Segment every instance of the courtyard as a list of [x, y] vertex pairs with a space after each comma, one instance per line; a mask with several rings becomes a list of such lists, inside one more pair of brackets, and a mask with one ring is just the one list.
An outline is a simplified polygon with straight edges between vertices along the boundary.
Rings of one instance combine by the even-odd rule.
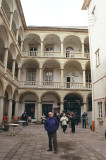
[[76, 128], [76, 132], [77, 133], [73, 134], [69, 131], [72, 130], [68, 127], [65, 134], [62, 134], [62, 130], [60, 125], [58, 132], [57, 131], [58, 147], [58, 154], [54, 154], [54, 152], [47, 152], [48, 146], [48, 139], [47, 134], [43, 126], [43, 125], [34, 124], [21, 128], [19, 127], [15, 128], [16, 136], [11, 136], [11, 127], [8, 132], [0, 132], [0, 160], [105, 160], [106, 158], [106, 141], [105, 139], [94, 132], [91, 132], [89, 126], [87, 126], [87, 129], [82, 129], [82, 127], [80, 123]]

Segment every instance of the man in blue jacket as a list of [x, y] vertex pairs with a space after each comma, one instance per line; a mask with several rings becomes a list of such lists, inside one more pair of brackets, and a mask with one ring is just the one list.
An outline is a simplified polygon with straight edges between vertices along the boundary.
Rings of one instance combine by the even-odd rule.
[[57, 140], [56, 131], [58, 130], [59, 126], [58, 120], [54, 117], [53, 118], [53, 113], [51, 112], [48, 113], [49, 116], [45, 122], [45, 126], [44, 124], [45, 129], [48, 133], [49, 143], [49, 149], [46, 151], [52, 151], [52, 139], [53, 141], [54, 153], [57, 154]]

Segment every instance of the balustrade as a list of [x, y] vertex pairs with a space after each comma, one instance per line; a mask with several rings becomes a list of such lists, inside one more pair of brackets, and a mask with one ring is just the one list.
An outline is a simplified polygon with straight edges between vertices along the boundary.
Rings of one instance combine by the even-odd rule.
[[64, 88], [67, 89], [83, 89], [83, 83], [76, 83], [64, 82]]
[[49, 82], [46, 81], [42, 82], [42, 88], [60, 88], [60, 84], [62, 83], [58, 82]]
[[20, 87], [25, 88], [38, 88], [38, 82], [34, 81], [20, 81]]
[[4, 68], [5, 70], [4, 64], [3, 66], [2, 62], [0, 62], [0, 71], [4, 73]]

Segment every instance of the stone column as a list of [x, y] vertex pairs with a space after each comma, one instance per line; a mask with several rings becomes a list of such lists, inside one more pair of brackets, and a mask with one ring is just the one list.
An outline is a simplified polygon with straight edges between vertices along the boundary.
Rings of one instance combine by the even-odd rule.
[[43, 55], [43, 41], [41, 41], [41, 58]]
[[84, 112], [88, 113], [87, 112], [87, 103], [84, 102]]
[[84, 45], [84, 41], [82, 44], [82, 52], [84, 58], [85, 56]]
[[13, 60], [12, 68], [13, 80], [14, 80], [15, 68], [15, 60]]
[[64, 78], [63, 71], [65, 70], [61, 69], [61, 87], [62, 89], [64, 85], [63, 80], [64, 82]]
[[61, 57], [63, 57], [63, 42], [61, 42]]
[[4, 57], [4, 61], [5, 71], [4, 72], [6, 73], [7, 66], [8, 56], [8, 48], [6, 48], [5, 51]]
[[12, 115], [12, 99], [9, 100], [8, 109], [8, 123], [11, 123]]
[[3, 115], [3, 111], [4, 101], [4, 97], [0, 97], [0, 125], [2, 125]]
[[19, 29], [16, 29], [16, 40], [18, 41]]
[[86, 87], [86, 70], [84, 68], [83, 73], [83, 85], [85, 89]]
[[18, 80], [20, 81], [21, 69], [22, 68], [18, 68]]
[[15, 103], [15, 120], [18, 120], [18, 108], [19, 102], [17, 100]]
[[39, 68], [39, 87], [42, 87], [42, 68]]
[[64, 102], [61, 102], [60, 109], [60, 115], [64, 109]]
[[42, 103], [40, 102], [38, 102], [37, 113], [37, 121], [40, 122], [41, 120], [41, 116], [42, 112], [41, 114]]
[[10, 15], [10, 31], [12, 27], [13, 14], [13, 12], [11, 12]]

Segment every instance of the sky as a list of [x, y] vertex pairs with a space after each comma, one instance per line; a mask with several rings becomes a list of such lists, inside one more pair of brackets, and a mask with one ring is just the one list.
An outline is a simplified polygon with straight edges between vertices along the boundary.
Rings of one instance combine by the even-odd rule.
[[21, 0], [22, 6], [24, 12], [26, 23], [29, 26], [88, 26], [88, 24], [87, 11], [83, 11], [81, 10], [84, 0]]

